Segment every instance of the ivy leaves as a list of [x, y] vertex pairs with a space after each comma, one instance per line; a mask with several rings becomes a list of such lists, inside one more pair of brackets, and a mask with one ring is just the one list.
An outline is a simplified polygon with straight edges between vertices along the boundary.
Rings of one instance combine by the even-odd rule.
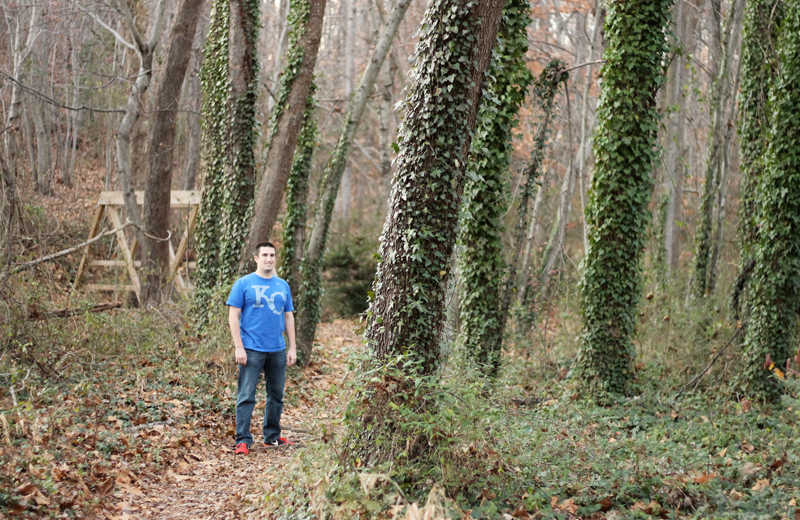
[[575, 374], [593, 389], [615, 393], [627, 393], [634, 374], [633, 361], [635, 354], [631, 341], [635, 328], [636, 308], [640, 298], [640, 259], [646, 236], [645, 231], [649, 218], [647, 207], [651, 190], [650, 170], [655, 154], [658, 117], [655, 104], [655, 95], [663, 80], [663, 58], [666, 48], [665, 30], [672, 0], [614, 0], [609, 3], [605, 31], [607, 42], [602, 72], [603, 82], [597, 114], [598, 122], [594, 142], [596, 161], [586, 218], [589, 229], [589, 249], [585, 258], [581, 297], [584, 316], [584, 329]]

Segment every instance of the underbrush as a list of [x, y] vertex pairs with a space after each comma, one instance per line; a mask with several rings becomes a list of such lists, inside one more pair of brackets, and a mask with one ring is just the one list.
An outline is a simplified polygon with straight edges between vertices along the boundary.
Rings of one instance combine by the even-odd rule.
[[[187, 324], [181, 310], [167, 306], [149, 310], [125, 309], [38, 320], [26, 315], [24, 305], [6, 306], [8, 319], [0, 325], [3, 341], [0, 357], [0, 376], [4, 381], [0, 393], [2, 437], [0, 441], [0, 512], [26, 517], [56, 516], [98, 518], [107, 510], [118, 514], [125, 494], [142, 495], [140, 480], [165, 472], [180, 473], [186, 466], [187, 452], [211, 453], [230, 448], [212, 440], [225, 436], [234, 420], [231, 393], [236, 391], [232, 365], [224, 362], [214, 337], [202, 341], [187, 334]], [[89, 308], [93, 302], [73, 298], [67, 302], [72, 309]]]
[[[732, 383], [738, 370], [738, 346], [721, 297], [702, 303], [704, 308], [716, 309], [711, 320], [699, 321], [700, 311], [677, 295], [647, 293], [639, 320], [636, 395], [595, 400], [583, 395], [570, 377], [571, 361], [576, 351], [581, 322], [573, 300], [571, 313], [560, 306], [540, 315], [537, 330], [508, 349], [500, 378], [488, 392], [479, 375], [465, 370], [457, 348], [453, 350], [442, 377], [414, 382], [429, 403], [422, 411], [396, 404], [386, 416], [400, 423], [401, 436], [428, 439], [424, 455], [416, 458], [401, 449], [388, 463], [370, 467], [352, 461], [353, 422], [346, 423], [346, 394], [332, 422], [327, 416], [316, 424], [319, 430], [340, 432], [301, 451], [283, 486], [266, 492], [264, 513], [271, 518], [400, 518], [404, 519], [483, 518], [800, 518], [800, 473], [798, 421], [800, 382], [787, 374], [787, 400], [781, 404], [765, 404], [738, 398]], [[377, 373], [354, 381], [353, 394]], [[764, 377], [777, 377], [766, 367]]]

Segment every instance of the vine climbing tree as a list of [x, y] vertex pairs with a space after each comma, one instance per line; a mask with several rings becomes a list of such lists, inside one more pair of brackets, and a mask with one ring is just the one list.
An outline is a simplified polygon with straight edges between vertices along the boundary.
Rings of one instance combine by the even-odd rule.
[[518, 114], [533, 78], [526, 65], [527, 41], [527, 28], [530, 23], [528, 0], [509, 0], [504, 7], [501, 26], [493, 54], [484, 96], [480, 105], [464, 194], [464, 208], [460, 239], [463, 251], [459, 260], [462, 279], [462, 296], [461, 317], [464, 349], [468, 355], [480, 365], [485, 367], [491, 377], [495, 376], [499, 367], [505, 317], [502, 313], [501, 300], [502, 278], [505, 266], [502, 236], [504, 229], [502, 217], [508, 206], [507, 191], [513, 132], [518, 122]]
[[739, 152], [741, 177], [738, 237], [740, 248], [740, 257], [737, 275], [731, 295], [731, 306], [736, 318], [746, 316], [746, 288], [755, 263], [755, 250], [757, 242], [758, 229], [756, 216], [758, 212], [758, 185], [764, 169], [764, 161], [768, 145], [769, 117], [768, 101], [769, 93], [778, 70], [777, 52], [775, 48], [778, 29], [783, 10], [782, 2], [775, 0], [755, 0], [747, 2], [742, 41], [742, 72], [738, 127], [740, 142]]
[[[348, 416], [354, 433], [345, 450], [345, 458], [371, 464], [392, 460], [397, 453], [390, 446], [407, 451], [412, 458], [428, 445], [424, 437], [401, 427], [400, 421], [388, 417], [395, 402], [406, 409], [425, 407], [425, 394], [415, 390], [416, 381], [427, 376], [435, 377], [439, 367], [439, 339], [444, 317], [444, 301], [472, 132], [476, 120], [479, 96], [499, 25], [503, 2], [498, 0], [432, 0], [427, 7], [416, 49], [412, 81], [398, 138], [399, 150], [389, 210], [379, 248], [380, 258], [365, 336], [370, 354], [370, 364], [378, 369], [391, 359], [406, 358], [397, 375], [377, 374], [366, 387]], [[392, 443], [382, 443], [379, 439], [393, 439]]]
[[589, 247], [584, 263], [581, 299], [585, 326], [574, 372], [589, 387], [606, 392], [626, 393], [634, 373], [633, 360], [635, 354], [632, 342], [641, 290], [640, 261], [646, 238], [646, 227], [649, 220], [647, 207], [651, 190], [651, 167], [656, 154], [656, 136], [658, 121], [656, 95], [663, 78], [663, 59], [666, 47], [665, 29], [668, 22], [671, 0], [614, 0], [608, 2], [605, 32], [607, 43], [602, 71], [603, 80], [597, 115], [598, 122], [594, 140], [596, 163], [586, 215]]
[[326, 0], [290, 0], [288, 17], [289, 41], [283, 70], [280, 76], [275, 106], [271, 115], [264, 172], [257, 188], [249, 225], [247, 246], [242, 255], [241, 271], [249, 268], [249, 251], [255, 250], [255, 245], [268, 239], [278, 214], [288, 180], [305, 112], [306, 102], [312, 89], [314, 69], [321, 37]]
[[197, 269], [195, 275], [195, 289], [193, 305], [193, 314], [195, 325], [200, 328], [206, 324], [219, 274], [219, 240], [223, 192], [223, 179], [225, 168], [227, 144], [227, 107], [226, 103], [230, 80], [228, 76], [228, 28], [229, 4], [227, 0], [214, 0], [211, 7], [209, 29], [201, 71], [202, 101], [202, 157], [203, 189], [196, 234]]
[[768, 399], [776, 399], [783, 388], [770, 372], [772, 362], [781, 367], [791, 355], [791, 351], [795, 346], [797, 314], [800, 309], [800, 201], [800, 0], [785, 1], [785, 19], [782, 23], [778, 45], [779, 70], [770, 94], [771, 119], [767, 139], [768, 144], [759, 192], [758, 236], [751, 282], [752, 290], [749, 306], [751, 314], [744, 343], [744, 369], [739, 378], [748, 394]]

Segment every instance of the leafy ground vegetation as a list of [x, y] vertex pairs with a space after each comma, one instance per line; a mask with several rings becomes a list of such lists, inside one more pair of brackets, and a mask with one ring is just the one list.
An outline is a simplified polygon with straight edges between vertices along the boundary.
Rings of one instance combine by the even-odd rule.
[[[575, 275], [564, 274], [553, 306], [531, 309], [536, 318], [530, 331], [515, 330], [503, 353], [503, 368], [491, 391], [477, 374], [466, 372], [456, 336], [446, 350], [441, 377], [421, 378], [413, 384], [430, 402], [423, 410], [394, 409], [404, 428], [428, 438], [429, 449], [423, 460], [401, 450], [390, 466], [342, 470], [343, 420], [352, 407], [350, 400], [374, 375], [360, 373], [358, 322], [344, 319], [322, 325], [312, 365], [290, 372], [284, 424], [288, 435], [303, 444], [282, 451], [255, 450], [245, 459], [232, 456], [235, 375], [225, 323], [221, 316], [204, 339], [192, 335], [181, 303], [148, 310], [121, 308], [102, 313], [82, 312], [96, 302], [67, 290], [75, 263], [66, 258], [23, 272], [3, 285], [0, 408], [0, 516], [12, 518], [266, 518], [275, 519], [614, 518], [799, 518], [798, 403], [798, 358], [788, 367], [762, 367], [784, 386], [784, 401], [768, 405], [738, 398], [732, 385], [741, 367], [741, 348], [722, 294], [703, 307], [717, 310], [698, 333], [698, 311], [684, 303], [685, 280], [675, 280], [674, 287], [647, 276], [634, 347], [638, 356], [632, 396], [598, 402], [586, 398], [570, 377], [581, 327]], [[54, 229], [44, 211], [30, 207], [26, 215], [40, 229], [38, 246], [27, 246], [27, 256], [39, 256], [79, 241], [85, 230]], [[47, 309], [68, 307], [78, 313], [64, 318], [47, 317]], [[253, 420], [254, 434], [259, 428], [261, 417]]]

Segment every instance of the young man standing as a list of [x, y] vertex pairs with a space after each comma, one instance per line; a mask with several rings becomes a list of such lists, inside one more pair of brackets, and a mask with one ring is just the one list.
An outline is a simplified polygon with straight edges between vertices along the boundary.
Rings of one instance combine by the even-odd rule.
[[[229, 309], [229, 323], [235, 347], [235, 361], [239, 365], [238, 392], [236, 411], [236, 454], [248, 455], [253, 440], [250, 430], [251, 417], [255, 404], [255, 393], [262, 371], [265, 376], [267, 397], [263, 425], [264, 447], [273, 448], [292, 443], [281, 437], [280, 419], [282, 414], [286, 367], [296, 362], [296, 349], [292, 299], [288, 284], [275, 275], [276, 249], [273, 244], [266, 242], [256, 246], [254, 256], [256, 271], [237, 280], [234, 284], [227, 302]], [[284, 330], [289, 341], [288, 353], [283, 335]]]

